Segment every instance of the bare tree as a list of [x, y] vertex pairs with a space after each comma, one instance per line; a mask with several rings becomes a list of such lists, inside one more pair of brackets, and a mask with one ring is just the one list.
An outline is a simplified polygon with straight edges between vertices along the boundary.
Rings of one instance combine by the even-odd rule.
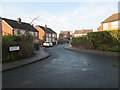
[[[35, 19], [34, 17], [30, 23], [30, 26], [33, 22], [34, 21], [40, 17], [38, 15]], [[26, 30], [24, 34], [22, 35], [28, 35], [29, 30]]]
[[30, 23], [31, 25], [33, 21], [39, 18], [39, 16], [33, 19], [32, 20]]

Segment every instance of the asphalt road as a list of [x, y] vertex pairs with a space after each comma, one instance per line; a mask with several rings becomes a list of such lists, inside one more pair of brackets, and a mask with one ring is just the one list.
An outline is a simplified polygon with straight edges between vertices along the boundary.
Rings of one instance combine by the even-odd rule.
[[95, 55], [93, 54], [83, 53], [67, 50], [63, 48], [66, 44], [62, 44], [64, 45], [59, 45], [49, 48], [45, 49], [50, 53], [51, 56], [48, 58], [38, 62], [22, 67], [15, 69], [9, 71], [3, 72], [3, 88], [117, 88], [118, 86], [118, 67], [115, 66], [118, 64], [118, 60], [117, 57], [111, 56]]

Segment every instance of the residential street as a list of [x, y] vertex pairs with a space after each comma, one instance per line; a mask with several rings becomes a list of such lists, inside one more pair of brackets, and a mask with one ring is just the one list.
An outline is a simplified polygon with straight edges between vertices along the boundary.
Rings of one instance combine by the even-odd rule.
[[118, 86], [118, 67], [115, 67], [118, 63], [117, 57], [113, 56], [95, 55], [94, 54], [77, 52], [64, 49], [64, 45], [65, 46], [69, 44], [60, 44], [62, 45], [58, 45], [48, 48], [46, 48], [46, 51], [50, 53], [50, 57], [41, 61], [31, 64], [15, 69], [4, 72], [3, 73], [3, 88], [117, 88]]

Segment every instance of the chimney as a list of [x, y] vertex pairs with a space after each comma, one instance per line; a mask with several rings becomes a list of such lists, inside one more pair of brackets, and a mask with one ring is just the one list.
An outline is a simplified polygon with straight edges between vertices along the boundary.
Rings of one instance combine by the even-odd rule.
[[34, 27], [34, 24], [31, 25]]
[[21, 22], [21, 18], [19, 18], [21, 17], [17, 18], [17, 22]]
[[47, 28], [47, 27], [46, 23], [44, 27]]

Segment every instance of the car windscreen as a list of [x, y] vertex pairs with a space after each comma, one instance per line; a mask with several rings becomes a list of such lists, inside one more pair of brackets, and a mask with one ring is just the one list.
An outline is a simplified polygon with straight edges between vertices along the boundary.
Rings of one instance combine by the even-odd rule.
[[44, 42], [47, 43], [51, 43], [49, 42]]

